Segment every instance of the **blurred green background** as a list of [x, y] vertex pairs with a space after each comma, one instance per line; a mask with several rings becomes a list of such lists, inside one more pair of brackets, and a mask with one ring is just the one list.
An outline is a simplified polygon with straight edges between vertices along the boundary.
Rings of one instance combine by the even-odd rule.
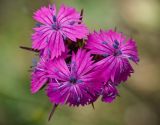
[[160, 58], [159, 54], [160, 48], [160, 1], [156, 0], [62, 0], [50, 1], [56, 3], [58, 7], [63, 3], [76, 8], [80, 11], [82, 7], [85, 10], [84, 19], [86, 23], [91, 30], [107, 29], [117, 27], [118, 31], [124, 32], [128, 37], [132, 37], [137, 41], [140, 58], [140, 62], [138, 65], [134, 65], [135, 72], [127, 82], [119, 87], [120, 95], [112, 104], [108, 104], [102, 103], [99, 99], [95, 104], [95, 110], [90, 106], [75, 108], [70, 108], [67, 106], [60, 106], [56, 111], [51, 121], [47, 121], [49, 112], [52, 108], [52, 106], [48, 99], [42, 91], [34, 95], [30, 95], [30, 74], [28, 71], [29, 67], [32, 63], [32, 59], [35, 55], [32, 53], [19, 49], [19, 45], [31, 46], [31, 38], [32, 28], [36, 25], [32, 18], [33, 12], [43, 5], [47, 5], [50, 0], [0, 0], [0, 76], [0, 125], [160, 125]]

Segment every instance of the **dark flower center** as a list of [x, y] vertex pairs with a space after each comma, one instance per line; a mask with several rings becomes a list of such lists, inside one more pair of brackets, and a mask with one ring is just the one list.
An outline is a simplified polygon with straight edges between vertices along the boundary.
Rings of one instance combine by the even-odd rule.
[[56, 22], [57, 20], [56, 16], [54, 15], [53, 17], [53, 21]]
[[57, 31], [58, 29], [59, 31], [60, 27], [58, 24], [54, 23], [53, 25], [52, 23], [52, 29]]
[[60, 29], [60, 26], [57, 22], [57, 18], [54, 14], [53, 18], [53, 22], [54, 22], [52, 25], [52, 29], [57, 31], [58, 30]]
[[77, 81], [78, 80], [74, 77], [71, 77], [70, 79], [70, 83], [75, 84]]
[[122, 54], [121, 50], [115, 50], [114, 52], [114, 56], [118, 56]]
[[122, 54], [121, 50], [119, 48], [119, 41], [115, 40], [114, 41], [113, 46], [115, 49], [114, 53], [113, 54], [114, 56], [118, 56]]
[[116, 49], [120, 48], [119, 47], [119, 42], [116, 40], [114, 40], [113, 47]]

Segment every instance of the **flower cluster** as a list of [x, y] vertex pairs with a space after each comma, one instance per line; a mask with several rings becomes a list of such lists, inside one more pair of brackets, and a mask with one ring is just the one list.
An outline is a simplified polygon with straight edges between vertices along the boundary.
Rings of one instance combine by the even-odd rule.
[[88, 29], [85, 25], [82, 20], [82, 13], [77, 12], [75, 8], [69, 7], [62, 5], [57, 13], [55, 5], [50, 5], [47, 7], [43, 7], [35, 12], [33, 18], [38, 22], [33, 30], [34, 30], [32, 37], [32, 48], [34, 51], [39, 52], [39, 59], [38, 63], [34, 66], [32, 68], [31, 93], [35, 93], [45, 87], [46, 93], [52, 103], [57, 105], [62, 104], [67, 104], [70, 106], [76, 106], [83, 105], [81, 106], [92, 104], [100, 97], [103, 102], [110, 103], [119, 95], [117, 87], [121, 82], [125, 82], [128, 78], [134, 71], [130, 63], [130, 61], [137, 63], [139, 61], [136, 43], [133, 39], [127, 39], [123, 34], [111, 29], [106, 31], [101, 30], [98, 32], [90, 33]]

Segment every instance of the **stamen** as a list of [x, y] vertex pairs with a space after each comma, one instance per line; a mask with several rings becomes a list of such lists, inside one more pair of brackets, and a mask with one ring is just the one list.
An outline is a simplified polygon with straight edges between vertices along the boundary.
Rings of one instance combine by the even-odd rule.
[[102, 44], [107, 45], [107, 42], [105, 41], [103, 41]]
[[34, 25], [36, 25], [36, 27], [40, 27], [41, 25], [42, 24], [38, 22]]
[[130, 56], [129, 59], [136, 62], [139, 62], [139, 58], [135, 58], [132, 56]]
[[77, 80], [75, 77], [71, 76], [70, 78], [70, 82], [74, 84], [75, 82], [76, 84]]
[[119, 47], [119, 42], [116, 40], [114, 40], [113, 48], [114, 47], [116, 49], [120, 48]]
[[56, 24], [52, 24], [52, 29], [56, 30], [57, 29], [56, 26], [57, 28]]
[[107, 56], [108, 58], [109, 54], [103, 54], [102, 56], [106, 58]]
[[115, 49], [118, 49], [118, 45], [114, 43], [113, 46]]
[[73, 25], [75, 24], [75, 21], [72, 21], [68, 24]]
[[115, 44], [118, 45], [119, 45], [119, 42], [116, 40], [114, 40]]
[[117, 55], [121, 55], [122, 53], [121, 49], [120, 51], [119, 49], [117, 52]]
[[52, 25], [52, 29], [55, 30], [59, 30], [60, 28], [60, 26], [55, 23], [53, 24]]
[[114, 56], [118, 56], [122, 54], [122, 51], [121, 50], [117, 50], [114, 52]]
[[57, 20], [56, 16], [54, 15], [53, 17], [53, 21], [56, 22]]

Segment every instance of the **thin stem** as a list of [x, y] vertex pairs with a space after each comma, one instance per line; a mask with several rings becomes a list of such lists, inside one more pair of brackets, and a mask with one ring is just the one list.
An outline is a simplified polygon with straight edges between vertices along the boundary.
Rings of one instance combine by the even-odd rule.
[[48, 121], [50, 121], [55, 111], [58, 106], [58, 104], [54, 104], [54, 105], [49, 116]]
[[84, 9], [81, 9], [80, 18], [81, 22], [82, 21], [84, 12]]
[[38, 52], [40, 51], [32, 48], [21, 46], [20, 47], [20, 48], [26, 50], [34, 52]]
[[115, 26], [114, 30], [116, 33], [117, 29], [117, 26]]
[[95, 107], [93, 101], [91, 104], [93, 109], [95, 110]]

